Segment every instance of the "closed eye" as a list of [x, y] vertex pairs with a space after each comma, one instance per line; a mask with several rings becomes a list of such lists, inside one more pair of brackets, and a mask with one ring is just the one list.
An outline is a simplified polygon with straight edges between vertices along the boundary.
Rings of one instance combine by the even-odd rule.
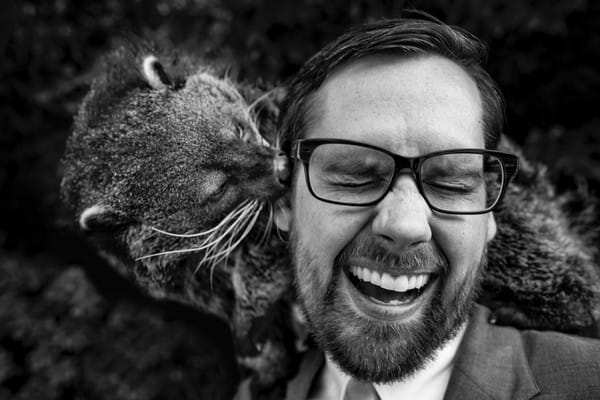
[[223, 197], [227, 192], [229, 187], [227, 180], [225, 180], [209, 195], [208, 200], [212, 202], [216, 202], [222, 199]]
[[474, 191], [477, 185], [470, 184], [466, 184], [463, 182], [443, 182], [427, 180], [422, 182], [432, 189], [440, 191], [452, 192], [457, 193], [470, 193]]
[[330, 184], [339, 186], [348, 187], [362, 187], [371, 185], [378, 184], [382, 181], [378, 180], [362, 180], [364, 181], [357, 180], [332, 180], [331, 179]]

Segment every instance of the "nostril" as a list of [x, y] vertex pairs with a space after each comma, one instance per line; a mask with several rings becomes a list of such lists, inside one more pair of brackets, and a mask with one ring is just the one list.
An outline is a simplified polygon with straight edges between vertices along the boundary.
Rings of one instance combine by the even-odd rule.
[[282, 184], [287, 184], [289, 181], [291, 173], [290, 170], [290, 163], [288, 157], [281, 151], [274, 160], [274, 170], [278, 180]]

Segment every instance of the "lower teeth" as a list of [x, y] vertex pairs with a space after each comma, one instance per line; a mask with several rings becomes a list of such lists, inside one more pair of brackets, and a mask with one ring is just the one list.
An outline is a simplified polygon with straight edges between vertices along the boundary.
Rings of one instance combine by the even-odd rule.
[[370, 296], [370, 299], [375, 302], [380, 303], [387, 305], [393, 305], [391, 306], [397, 305], [401, 305], [409, 303], [413, 300], [413, 298], [409, 298], [402, 300], [392, 300], [385, 302]]

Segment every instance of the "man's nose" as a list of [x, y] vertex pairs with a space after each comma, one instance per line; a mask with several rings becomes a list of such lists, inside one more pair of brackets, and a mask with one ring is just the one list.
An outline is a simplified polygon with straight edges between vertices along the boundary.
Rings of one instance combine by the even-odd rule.
[[432, 233], [429, 223], [432, 212], [425, 200], [419, 192], [413, 177], [409, 175], [401, 175], [396, 180], [386, 195], [376, 206], [376, 214], [372, 224], [373, 233], [383, 238], [385, 243], [396, 251], [401, 251], [430, 240]]

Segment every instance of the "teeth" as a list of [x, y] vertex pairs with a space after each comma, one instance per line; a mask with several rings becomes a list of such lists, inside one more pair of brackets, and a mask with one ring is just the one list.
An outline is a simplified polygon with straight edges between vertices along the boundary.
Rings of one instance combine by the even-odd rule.
[[394, 290], [401, 292], [407, 291], [409, 287], [409, 281], [408, 276], [404, 275], [400, 276], [396, 279], [396, 289]]
[[381, 284], [380, 286], [388, 290], [395, 290], [396, 288], [395, 281], [396, 280], [389, 275], [390, 274], [384, 273], [381, 277]]
[[408, 286], [411, 287], [416, 287], [416, 284], [417, 276], [414, 275], [410, 277], [408, 281]]
[[362, 271], [362, 280], [368, 282], [372, 281], [371, 280], [371, 275], [372, 275], [370, 270], [362, 268], [360, 268]]
[[381, 286], [381, 278], [379, 273], [375, 271], [372, 271], [371, 274], [370, 278], [370, 282], [375, 285]]
[[394, 277], [387, 273], [381, 273], [364, 268], [352, 266], [350, 272], [359, 279], [388, 290], [392, 290], [398, 292], [402, 292], [423, 287], [429, 281], [430, 275], [428, 274], [421, 274], [401, 275]]

